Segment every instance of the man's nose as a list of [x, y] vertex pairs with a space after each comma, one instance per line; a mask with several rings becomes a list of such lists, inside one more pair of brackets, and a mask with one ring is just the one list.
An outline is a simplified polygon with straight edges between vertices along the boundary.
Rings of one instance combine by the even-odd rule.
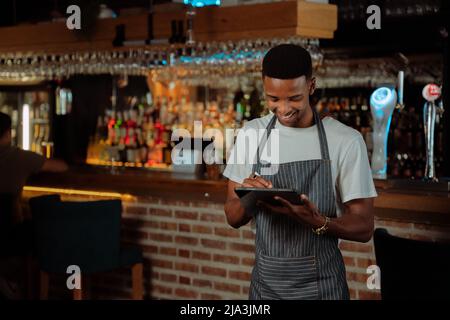
[[284, 100], [282, 101], [280, 101], [278, 107], [278, 111], [283, 114], [284, 114], [290, 111], [292, 109], [289, 106], [289, 105], [288, 101]]

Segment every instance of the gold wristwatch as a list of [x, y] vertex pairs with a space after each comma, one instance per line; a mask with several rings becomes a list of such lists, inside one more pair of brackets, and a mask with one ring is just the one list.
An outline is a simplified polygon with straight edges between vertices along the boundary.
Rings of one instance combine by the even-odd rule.
[[325, 222], [322, 226], [315, 229], [316, 228], [312, 228], [312, 230], [315, 234], [320, 235], [324, 234], [328, 229], [328, 223], [330, 222], [330, 218], [326, 216], [325, 217]]

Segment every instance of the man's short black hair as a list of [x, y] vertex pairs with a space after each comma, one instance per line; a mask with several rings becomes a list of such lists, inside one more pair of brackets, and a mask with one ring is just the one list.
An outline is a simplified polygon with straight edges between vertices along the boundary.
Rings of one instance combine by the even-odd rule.
[[263, 77], [266, 76], [279, 79], [292, 79], [304, 76], [308, 79], [312, 77], [312, 64], [311, 57], [308, 51], [299, 45], [289, 44], [281, 44], [270, 49], [264, 57], [262, 64], [262, 73]]
[[11, 130], [12, 123], [11, 118], [8, 114], [1, 112], [0, 113], [0, 138], [4, 136], [4, 134], [10, 130]]

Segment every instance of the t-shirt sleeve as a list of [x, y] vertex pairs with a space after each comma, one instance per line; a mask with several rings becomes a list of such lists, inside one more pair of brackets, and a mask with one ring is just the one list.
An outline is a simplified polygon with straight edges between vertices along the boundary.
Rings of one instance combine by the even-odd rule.
[[34, 174], [40, 171], [43, 166], [45, 161], [44, 157], [36, 153], [29, 151], [22, 151], [21, 149], [19, 157], [21, 164], [22, 167], [26, 170], [28, 174]]
[[376, 197], [377, 193], [374, 184], [365, 143], [361, 135], [359, 133], [357, 138], [351, 141], [339, 162], [338, 169], [337, 183], [339, 188], [341, 201], [344, 203], [351, 200], [355, 199]]
[[[241, 184], [243, 180], [251, 175], [253, 166], [253, 158], [256, 154], [256, 150], [251, 150], [255, 148], [249, 147], [249, 142], [245, 133], [245, 129], [241, 129], [236, 137], [236, 141], [232, 148], [229, 156], [227, 160], [227, 164], [225, 169], [223, 175], [229, 179], [237, 183]], [[253, 147], [255, 142], [253, 142], [253, 145], [250, 143]]]

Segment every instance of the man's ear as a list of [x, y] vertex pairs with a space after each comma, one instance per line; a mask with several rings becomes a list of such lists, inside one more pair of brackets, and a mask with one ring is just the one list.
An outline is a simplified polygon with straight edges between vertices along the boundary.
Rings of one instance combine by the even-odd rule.
[[313, 77], [310, 79], [310, 83], [309, 94], [310, 96], [313, 95], [314, 92], [316, 88], [316, 79], [317, 78]]

